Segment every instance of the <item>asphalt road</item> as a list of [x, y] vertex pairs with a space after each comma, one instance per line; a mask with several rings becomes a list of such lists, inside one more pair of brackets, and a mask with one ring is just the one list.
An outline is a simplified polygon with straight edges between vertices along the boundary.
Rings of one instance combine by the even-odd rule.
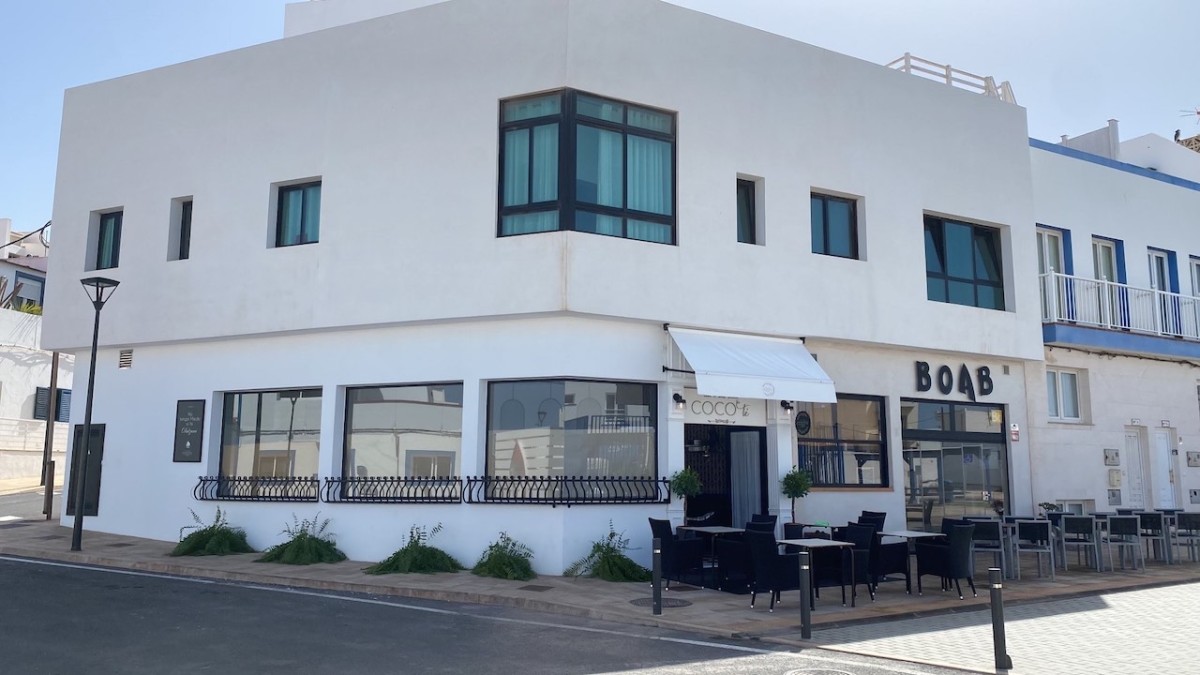
[[503, 608], [341, 595], [220, 583], [0, 558], [0, 634], [3, 638], [3, 673], [89, 674], [294, 673], [727, 673], [888, 675], [896, 673], [942, 675], [950, 671], [814, 650], [795, 655], [763, 643], [730, 641], [627, 625], [592, 622]]

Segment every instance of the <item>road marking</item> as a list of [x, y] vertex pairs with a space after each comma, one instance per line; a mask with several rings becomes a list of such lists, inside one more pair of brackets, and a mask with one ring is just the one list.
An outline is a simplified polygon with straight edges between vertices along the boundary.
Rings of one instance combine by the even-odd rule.
[[[346, 596], [322, 592], [250, 583], [196, 578], [159, 573], [124, 570], [69, 563], [12, 557], [0, 554], [0, 561], [74, 569], [80, 570], [212, 585], [223, 585], [254, 590], [313, 597], [372, 605], [379, 605], [435, 614], [459, 616], [481, 620], [517, 624], [646, 640], [667, 642], [739, 652], [767, 655], [789, 655], [810, 660], [845, 665], [868, 665], [857, 661], [817, 655], [783, 649], [763, 649], [701, 640], [663, 636], [656, 636], [616, 630], [513, 618], [490, 616], [455, 610], [441, 609], [390, 601]], [[924, 675], [919, 671], [903, 669], [890, 664], [876, 666], [897, 675]], [[881, 657], [864, 655], [871, 659]]]
[[19, 516], [14, 516], [11, 515], [7, 516], [0, 516], [0, 522], [6, 522], [19, 520], [23, 519]]

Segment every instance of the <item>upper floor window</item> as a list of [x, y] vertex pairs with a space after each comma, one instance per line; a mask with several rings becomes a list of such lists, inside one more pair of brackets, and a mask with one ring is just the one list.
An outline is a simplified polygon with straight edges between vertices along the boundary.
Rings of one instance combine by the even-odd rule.
[[573, 230], [667, 244], [675, 243], [674, 192], [675, 116], [670, 113], [569, 90], [506, 101], [501, 104], [499, 236], [561, 230]]
[[278, 188], [278, 204], [276, 218], [275, 246], [281, 247], [312, 243], [319, 241], [320, 208], [321, 200], [321, 181], [315, 181], [299, 184], [283, 185]]
[[888, 483], [888, 461], [884, 416], [884, 400], [879, 397], [839, 395], [836, 404], [797, 402], [798, 464], [811, 472], [814, 486], [886, 487]]
[[100, 214], [96, 240], [97, 244], [94, 270], [100, 270], [118, 267], [123, 210], [108, 213]]
[[187, 260], [190, 256], [190, 243], [193, 201], [189, 199], [180, 203], [180, 214], [177, 252], [177, 259], [182, 260]]
[[999, 230], [930, 216], [926, 216], [924, 229], [928, 300], [1000, 310], [1005, 309]]
[[1081, 417], [1079, 394], [1079, 377], [1076, 372], [1056, 369], [1046, 369], [1048, 405], [1048, 416], [1053, 420], [1080, 421]]
[[856, 202], [853, 200], [815, 193], [811, 193], [810, 200], [812, 239], [812, 253], [856, 259], [859, 257], [858, 248]]
[[757, 244], [756, 190], [755, 181], [744, 179], [738, 179], [736, 187], [737, 205], [737, 234], [739, 243]]

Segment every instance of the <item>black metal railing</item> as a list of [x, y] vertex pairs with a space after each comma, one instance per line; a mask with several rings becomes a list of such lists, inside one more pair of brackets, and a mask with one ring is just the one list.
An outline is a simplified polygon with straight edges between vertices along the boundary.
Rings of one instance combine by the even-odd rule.
[[322, 495], [323, 500], [327, 502], [371, 503], [462, 503], [462, 483], [459, 477], [430, 478], [418, 477], [342, 477], [325, 479]]
[[197, 500], [208, 501], [253, 501], [276, 502], [318, 502], [319, 483], [318, 478], [288, 477], [218, 476], [202, 477], [192, 492]]
[[602, 476], [548, 476], [532, 477], [482, 476], [466, 478], [466, 490], [465, 501], [469, 503], [536, 504], [562, 505], [594, 504], [670, 503], [668, 483], [666, 478]]

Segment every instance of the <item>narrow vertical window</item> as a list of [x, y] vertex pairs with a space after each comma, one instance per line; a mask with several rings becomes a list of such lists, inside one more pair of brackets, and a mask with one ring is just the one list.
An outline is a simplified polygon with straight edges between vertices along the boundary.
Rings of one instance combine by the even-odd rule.
[[119, 262], [120, 240], [123, 215], [122, 211], [100, 214], [97, 242], [95, 265], [96, 270], [116, 268]]
[[748, 180], [739, 179], [736, 186], [737, 204], [737, 234], [739, 243], [756, 244], [755, 182]]
[[190, 240], [191, 230], [192, 208], [193, 203], [190, 199], [181, 203], [177, 255], [179, 260], [187, 260], [190, 256]]
[[276, 227], [276, 246], [281, 247], [312, 243], [319, 241], [319, 228], [321, 193], [321, 181], [279, 187]]

